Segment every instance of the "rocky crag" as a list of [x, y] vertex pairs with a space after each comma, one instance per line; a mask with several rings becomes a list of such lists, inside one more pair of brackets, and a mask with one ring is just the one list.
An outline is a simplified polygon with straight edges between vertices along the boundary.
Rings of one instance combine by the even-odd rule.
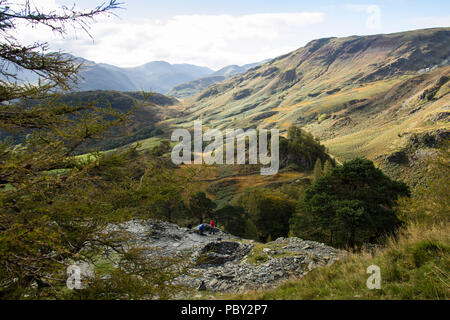
[[193, 267], [189, 269], [189, 273], [178, 278], [177, 281], [199, 290], [214, 292], [241, 292], [251, 289], [271, 287], [293, 277], [300, 278], [315, 268], [331, 264], [344, 256], [345, 252], [325, 245], [321, 243], [294, 238], [281, 238], [265, 244], [258, 243], [252, 240], [242, 239], [217, 229], [215, 233], [205, 232], [202, 236], [194, 230], [177, 226], [177, 225], [165, 222], [133, 220], [120, 226], [128, 231], [139, 246], [148, 247], [150, 252], [168, 256], [174, 256], [183, 253], [189, 254]]

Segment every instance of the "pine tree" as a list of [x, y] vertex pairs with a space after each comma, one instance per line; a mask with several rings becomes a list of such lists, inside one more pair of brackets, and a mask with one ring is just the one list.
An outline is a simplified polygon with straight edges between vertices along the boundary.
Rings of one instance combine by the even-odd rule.
[[322, 177], [323, 172], [322, 167], [322, 163], [320, 159], [321, 158], [317, 158], [316, 163], [315, 161], [314, 169], [313, 173], [314, 181], [316, 181]]
[[333, 167], [333, 166], [329, 159], [327, 159], [324, 164], [323, 171], [323, 175], [325, 175], [329, 173]]
[[334, 246], [347, 246], [351, 247], [367, 242], [373, 242], [396, 230], [401, 224], [394, 207], [399, 196], [410, 196], [409, 189], [405, 183], [392, 180], [379, 169], [370, 160], [357, 158], [337, 167], [309, 187], [298, 205], [296, 214], [291, 221], [291, 228], [296, 236], [327, 243]]

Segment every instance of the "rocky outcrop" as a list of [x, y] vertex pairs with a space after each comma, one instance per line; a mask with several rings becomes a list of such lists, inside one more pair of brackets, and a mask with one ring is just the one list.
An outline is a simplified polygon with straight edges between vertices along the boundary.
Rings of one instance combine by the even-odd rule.
[[402, 150], [396, 151], [385, 156], [387, 163], [406, 164], [416, 161], [429, 159], [432, 155], [436, 153], [434, 149], [440, 148], [441, 147], [450, 140], [450, 132], [446, 129], [437, 129], [439, 130], [430, 131], [422, 133], [412, 134], [409, 137], [405, 146]]
[[393, 163], [404, 164], [408, 163], [409, 160], [407, 154], [403, 151], [397, 151], [387, 156], [387, 161]]
[[223, 241], [221, 242], [211, 242], [207, 244], [201, 249], [199, 257], [197, 259], [196, 266], [206, 268], [211, 267], [215, 267], [223, 265], [228, 262], [236, 261], [243, 258], [250, 252], [253, 247], [252, 245], [243, 244], [238, 242]]
[[408, 146], [409, 149], [416, 149], [425, 147], [432, 148], [438, 148], [442, 146], [447, 141], [450, 139], [450, 132], [446, 129], [439, 129], [432, 131], [418, 134], [414, 134], [409, 137]]
[[128, 231], [137, 244], [156, 250], [150, 250], [149, 258], [154, 258], [155, 251], [162, 255], [176, 255], [180, 253], [187, 253], [192, 261], [192, 266], [187, 274], [176, 279], [180, 284], [184, 284], [195, 289], [217, 292], [241, 292], [251, 289], [271, 287], [292, 277], [300, 278], [315, 268], [331, 264], [344, 256], [345, 252], [325, 245], [321, 243], [294, 238], [281, 238], [265, 244], [257, 243], [252, 240], [241, 239], [217, 229], [215, 233], [205, 232], [203, 236], [191, 229], [183, 228], [171, 223], [151, 221], [138, 221], [134, 220], [123, 224], [119, 227]]
[[194, 268], [191, 275], [182, 277], [182, 281], [198, 288], [203, 282], [207, 291], [218, 292], [244, 292], [250, 289], [254, 289], [269, 288], [289, 279], [294, 278], [298, 279], [304, 276], [313, 269], [331, 264], [344, 256], [345, 252], [333, 248], [313, 241], [307, 241], [297, 238], [280, 238], [275, 241], [263, 245], [259, 243], [256, 247], [253, 243], [246, 244], [253, 246], [242, 259], [238, 254], [235, 260], [228, 261], [223, 264], [210, 265], [206, 268]]
[[233, 236], [218, 229], [213, 234], [209, 234], [207, 230], [201, 235], [196, 230], [180, 227], [172, 223], [149, 220], [131, 220], [113, 228], [119, 228], [128, 233], [134, 243], [141, 247], [148, 247], [154, 251], [161, 255], [174, 255], [179, 253], [196, 252], [209, 243], [217, 241], [227, 240], [233, 238]]
[[249, 96], [253, 92], [249, 89], [247, 88], [245, 89], [244, 89], [234, 93], [233, 95], [233, 99], [236, 100], [240, 100], [245, 98]]

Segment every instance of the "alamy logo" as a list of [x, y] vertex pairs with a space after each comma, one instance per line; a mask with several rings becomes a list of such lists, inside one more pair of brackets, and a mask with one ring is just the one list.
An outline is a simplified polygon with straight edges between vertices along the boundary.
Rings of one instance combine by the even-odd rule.
[[[260, 171], [261, 175], [272, 175], [277, 173], [279, 168], [279, 131], [276, 129], [270, 129], [270, 150], [268, 147], [268, 130], [262, 129], [257, 131], [254, 129], [249, 129], [245, 131], [241, 129], [227, 129], [225, 132], [225, 150], [226, 148], [225, 160], [226, 164], [246, 164], [246, 142], [248, 137], [248, 144], [249, 148], [248, 152], [249, 164], [261, 164], [268, 167], [263, 167]], [[221, 131], [215, 129], [211, 129], [203, 133], [202, 126], [202, 121], [194, 121], [194, 126], [193, 151], [192, 148], [192, 138], [190, 132], [185, 129], [177, 129], [172, 133], [171, 140], [179, 142], [173, 149], [171, 153], [171, 159], [174, 164], [191, 164], [193, 154], [193, 164], [223, 164], [224, 160], [224, 136]], [[203, 149], [203, 141], [212, 142]], [[236, 144], [237, 150], [235, 160], [235, 146]]]
[[367, 268], [366, 273], [372, 275], [367, 278], [366, 284], [367, 288], [371, 290], [376, 289], [381, 289], [381, 270], [379, 266], [375, 265], [371, 265]]
[[89, 264], [85, 262], [76, 262], [76, 263], [67, 267], [67, 277], [66, 284], [68, 288], [72, 290], [75, 289], [83, 289], [87, 287], [87, 284], [95, 275], [93, 268]]
[[66, 283], [68, 288], [72, 290], [75, 289], [81, 289], [81, 268], [76, 265], [72, 265], [67, 268], [67, 273], [68, 277]]

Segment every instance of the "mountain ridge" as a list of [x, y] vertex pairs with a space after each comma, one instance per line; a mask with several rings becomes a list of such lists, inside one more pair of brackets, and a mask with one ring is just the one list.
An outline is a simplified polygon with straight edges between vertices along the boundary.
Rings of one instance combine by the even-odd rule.
[[[173, 86], [182, 82], [188, 81], [208, 75], [213, 72], [210, 68], [187, 64], [173, 64], [163, 61], [152, 61], [140, 66], [129, 68], [124, 68], [102, 63], [97, 64], [82, 58], [83, 65], [81, 69], [80, 76], [85, 79], [75, 88], [79, 91], [98, 90], [138, 91], [151, 91], [165, 94]], [[123, 81], [115, 81], [118, 77]], [[105, 73], [112, 74], [112, 76], [105, 75]]]
[[[208, 67], [195, 65], [186, 63], [176, 63], [172, 64], [161, 60], [151, 61], [142, 65], [134, 67], [120, 67], [105, 63], [99, 63], [80, 57], [75, 56], [71, 54], [65, 54], [77, 63], [81, 64], [78, 83], [73, 84], [73, 90], [78, 91], [109, 90], [113, 90], [125, 92], [136, 91], [140, 91], [155, 92], [165, 94], [172, 90], [179, 85], [188, 84], [192, 81], [201, 83], [201, 87], [195, 93], [208, 85], [228, 78], [234, 75], [243, 73], [253, 66], [260, 64], [258, 63], [252, 63], [241, 66], [233, 65], [229, 65], [215, 71]], [[38, 75], [26, 70], [18, 70], [19, 77], [22, 82], [36, 83], [39, 79]], [[181, 97], [184, 95], [173, 94], [174, 97]]]
[[[448, 118], [442, 115], [450, 105], [449, 82], [444, 80], [450, 76], [450, 28], [434, 28], [397, 33], [312, 40], [305, 46], [251, 69], [245, 73], [212, 85], [193, 97], [185, 100], [183, 119], [176, 119], [178, 125], [189, 127], [193, 120], [201, 118], [205, 126], [220, 129], [232, 127], [247, 128], [279, 128], [283, 135], [291, 125], [301, 126], [322, 140], [338, 160], [347, 160], [357, 156], [365, 156], [379, 162], [404, 144], [411, 135], [423, 132], [433, 133], [436, 129], [450, 130]], [[435, 91], [431, 98], [419, 98], [427, 90]], [[438, 82], [444, 82], [437, 88]]]
[[237, 65], [229, 65], [224, 67], [205, 77], [200, 78], [179, 84], [173, 87], [167, 94], [178, 98], [184, 98], [192, 96], [205, 89], [211, 85], [225, 80], [244, 73], [250, 69], [266, 62], [271, 61], [268, 59], [260, 62], [247, 64], [241, 66]]

